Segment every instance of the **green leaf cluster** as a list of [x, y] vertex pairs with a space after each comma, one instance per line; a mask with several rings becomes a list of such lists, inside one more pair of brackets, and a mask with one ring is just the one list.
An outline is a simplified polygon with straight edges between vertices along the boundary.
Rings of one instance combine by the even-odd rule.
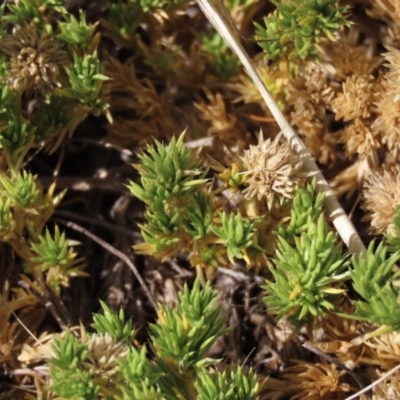
[[220, 215], [222, 226], [213, 226], [213, 231], [222, 241], [227, 250], [228, 257], [231, 263], [234, 263], [234, 258], [240, 259], [245, 258], [248, 264], [251, 264], [246, 251], [251, 247], [257, 250], [261, 250], [255, 241], [255, 238], [257, 230], [257, 225], [260, 221], [260, 219], [256, 220], [244, 220], [241, 214], [230, 214], [229, 216], [223, 211]]
[[85, 54], [83, 58], [80, 57], [76, 54], [74, 54], [74, 63], [70, 67], [66, 67], [66, 72], [69, 78], [71, 87], [66, 89], [61, 93], [65, 93], [69, 97], [82, 104], [89, 107], [95, 115], [99, 114], [109, 106], [103, 101], [102, 96], [103, 82], [109, 78], [101, 73], [101, 67], [97, 52], [96, 50], [93, 54]]
[[227, 82], [237, 71], [239, 67], [240, 63], [236, 55], [231, 52], [228, 46], [222, 37], [218, 33], [214, 33], [210, 35], [202, 35], [202, 46], [204, 50], [208, 55], [210, 59], [211, 66], [214, 72], [221, 82]]
[[[157, 323], [150, 325], [150, 355], [145, 345], [136, 348], [131, 344], [134, 334], [131, 323], [125, 323], [122, 310], [116, 316], [103, 302], [104, 316], [94, 315], [94, 326], [96, 333], [84, 335], [85, 339], [79, 339], [70, 333], [54, 340], [53, 348], [54, 356], [49, 362], [53, 383], [50, 388], [56, 395], [71, 399], [119, 399], [123, 400], [162, 399], [171, 400], [192, 399], [251, 400], [256, 398], [262, 386], [252, 369], [247, 375], [238, 367], [226, 372], [209, 373], [207, 367], [216, 362], [205, 359], [205, 354], [218, 337], [228, 332], [223, 327], [226, 318], [220, 317], [220, 306], [216, 306], [216, 294], [212, 292], [210, 284], [201, 289], [199, 278], [190, 291], [186, 284], [175, 309], [160, 306]], [[96, 360], [96, 352], [102, 358], [102, 362]], [[107, 365], [107, 370], [102, 371], [102, 365]], [[104, 343], [110, 344], [101, 351]]]
[[255, 255], [264, 251], [257, 243], [258, 228], [259, 219], [248, 219], [233, 211], [229, 214], [215, 210], [211, 196], [206, 193], [206, 175], [208, 171], [200, 168], [201, 164], [198, 155], [183, 144], [184, 133], [177, 139], [173, 138], [167, 146], [156, 141], [154, 146], [148, 146], [144, 154], [138, 155], [141, 163], [133, 166], [139, 171], [141, 184], [130, 182], [129, 188], [133, 194], [144, 202], [147, 207], [145, 215], [146, 223], [141, 226], [143, 237], [147, 243], [136, 245], [135, 249], [139, 252], [160, 257], [170, 257], [181, 251], [190, 251], [190, 261], [193, 266], [199, 265], [213, 268], [221, 264], [234, 263], [236, 259], [244, 259], [249, 266], [251, 262], [249, 254]]
[[[339, 244], [337, 234], [329, 231], [321, 210], [323, 196], [315, 193], [315, 181], [312, 184], [297, 190], [293, 203], [292, 214], [293, 219], [286, 231], [282, 228], [277, 231], [278, 245], [274, 262], [275, 268], [270, 269], [275, 281], [267, 280], [264, 289], [268, 292], [264, 299], [269, 310], [279, 317], [285, 317], [299, 327], [327, 315], [327, 311], [335, 310], [337, 302], [344, 291], [341, 287], [343, 282], [349, 279], [350, 275], [347, 269], [347, 262]], [[301, 216], [305, 211], [305, 219]]]
[[[173, 138], [167, 147], [157, 141], [154, 146], [147, 146], [147, 152], [138, 156], [142, 164], [133, 166], [141, 173], [141, 185], [131, 181], [128, 187], [134, 195], [143, 201], [148, 206], [145, 215], [147, 222], [142, 229], [142, 233], [147, 243], [153, 246], [152, 255], [173, 249], [176, 244], [185, 241], [185, 229], [196, 237], [203, 237], [209, 228], [203, 222], [211, 220], [211, 210], [207, 199], [201, 191], [207, 181], [205, 178], [206, 172], [199, 169], [200, 163], [196, 154], [183, 145], [184, 133], [178, 139]], [[190, 213], [194, 214], [192, 219]]]
[[350, 22], [346, 20], [345, 14], [348, 9], [348, 6], [337, 7], [338, 0], [289, 0], [282, 3], [276, 0], [272, 0], [272, 4], [276, 5], [276, 10], [270, 15], [264, 18], [264, 26], [256, 23], [256, 39], [261, 48], [265, 51], [266, 57], [272, 60], [277, 60], [286, 58], [292, 61], [299, 59], [302, 60], [307, 58], [315, 59], [318, 52], [317, 44], [324, 38], [334, 41], [333, 33], [339, 29], [341, 25], [349, 26]]
[[396, 264], [400, 258], [400, 252], [398, 251], [387, 256], [388, 248], [381, 243], [375, 249], [375, 243], [371, 242], [368, 248], [367, 254], [352, 257], [351, 263], [353, 267], [350, 272], [353, 283], [353, 287], [362, 298], [362, 300], [353, 301], [356, 307], [355, 316], [358, 319], [363, 320], [381, 327], [386, 327], [388, 331], [400, 330], [400, 311], [398, 305], [400, 294], [399, 280], [400, 271]]
[[298, 186], [296, 189], [292, 204], [290, 220], [287, 226], [282, 225], [277, 229], [276, 234], [289, 240], [293, 237], [307, 231], [309, 218], [315, 222], [323, 214], [323, 206], [325, 198], [325, 193], [321, 191], [317, 193], [316, 186], [316, 179], [314, 178], [311, 183], [306, 183], [308, 184]]
[[51, 278], [49, 284], [58, 295], [62, 286], [68, 286], [70, 277], [83, 276], [87, 276], [82, 270], [83, 267], [81, 259], [76, 259], [77, 255], [66, 238], [65, 233], [61, 233], [57, 225], [54, 227], [54, 236], [50, 232], [46, 227], [45, 235], [38, 235], [38, 242], [31, 242], [30, 247], [34, 255], [30, 260], [43, 272], [48, 271], [48, 278]]

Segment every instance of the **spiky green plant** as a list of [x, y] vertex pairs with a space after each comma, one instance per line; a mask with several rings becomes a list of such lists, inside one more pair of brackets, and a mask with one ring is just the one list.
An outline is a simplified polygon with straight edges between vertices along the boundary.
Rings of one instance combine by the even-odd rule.
[[278, 237], [278, 247], [274, 261], [275, 267], [271, 271], [274, 277], [274, 281], [267, 280], [264, 289], [268, 292], [264, 300], [269, 310], [278, 316], [286, 318], [299, 327], [316, 320], [327, 315], [327, 311], [335, 310], [338, 299], [343, 292], [342, 283], [350, 278], [346, 263], [336, 234], [329, 231], [322, 214], [316, 222], [309, 216], [307, 222], [307, 230], [294, 237], [294, 247], [282, 237]]
[[131, 344], [134, 333], [131, 329], [131, 323], [125, 323], [123, 313], [113, 314], [103, 302], [104, 316], [94, 315], [95, 322], [93, 326], [97, 332], [84, 337], [80, 340], [69, 333], [55, 340], [53, 346], [54, 357], [49, 360], [50, 371], [53, 382], [50, 388], [56, 395], [71, 399], [97, 399], [102, 398], [128, 400], [157, 399], [180, 400], [210, 399], [217, 394], [217, 399], [226, 400], [244, 399], [255, 400], [262, 386], [252, 369], [247, 375], [238, 367], [223, 373], [210, 373], [207, 368], [216, 362], [205, 358], [205, 354], [218, 337], [226, 333], [229, 329], [224, 328], [225, 318], [220, 316], [221, 306], [216, 306], [216, 296], [208, 283], [202, 290], [198, 278], [190, 291], [186, 284], [175, 309], [160, 305], [157, 323], [150, 325], [151, 355], [148, 355], [144, 344], [138, 350]]
[[400, 271], [396, 265], [400, 258], [400, 252], [398, 251], [387, 256], [388, 249], [382, 242], [376, 247], [375, 243], [371, 242], [368, 248], [367, 254], [363, 254], [357, 257], [355, 256], [351, 259], [353, 267], [350, 272], [354, 288], [363, 299], [354, 301], [356, 308], [355, 315], [350, 317], [365, 321], [380, 326], [379, 333], [394, 331], [400, 329], [400, 311], [398, 305], [400, 293], [398, 282]]
[[280, 59], [286, 57], [290, 60], [303, 59], [308, 58], [315, 59], [318, 52], [318, 44], [323, 38], [327, 38], [332, 41], [336, 40], [333, 34], [343, 25], [348, 27], [350, 23], [346, 18], [346, 13], [348, 6], [337, 7], [338, 0], [305, 0], [301, 1], [293, 0], [282, 2], [275, 0], [271, 2], [276, 6], [276, 10], [270, 15], [264, 18], [264, 27], [256, 23], [256, 39], [261, 47], [265, 52], [266, 57], [273, 60]]

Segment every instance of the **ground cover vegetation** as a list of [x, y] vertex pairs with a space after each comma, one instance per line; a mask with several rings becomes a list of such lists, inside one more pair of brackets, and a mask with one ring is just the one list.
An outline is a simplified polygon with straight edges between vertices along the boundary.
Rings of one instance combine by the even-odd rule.
[[[0, 399], [198, 399], [202, 400], [400, 398], [400, 267], [400, 167], [398, 161], [400, 141], [400, 1], [314, 0], [231, 0], [206, 2], [187, 0], [16, 0], [3, 3], [0, 12]], [[227, 40], [214, 30], [222, 23], [241, 44], [279, 111], [269, 108]], [[306, 148], [289, 138], [276, 117], [278, 112], [296, 131]]]

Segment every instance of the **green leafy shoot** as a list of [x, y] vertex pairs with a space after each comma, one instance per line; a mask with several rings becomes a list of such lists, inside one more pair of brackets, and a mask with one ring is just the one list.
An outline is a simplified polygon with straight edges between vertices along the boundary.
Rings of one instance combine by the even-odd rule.
[[60, 33], [55, 36], [61, 41], [77, 47], [83, 49], [83, 50], [88, 49], [92, 39], [96, 25], [94, 25], [87, 23], [84, 11], [80, 10], [79, 19], [70, 14], [64, 15], [64, 22], [58, 22], [58, 26]]
[[348, 317], [366, 321], [373, 324], [386, 328], [387, 332], [398, 330], [400, 329], [400, 310], [398, 306], [398, 301], [400, 294], [400, 289], [398, 283], [398, 279], [400, 275], [400, 271], [396, 264], [400, 258], [400, 252], [396, 252], [387, 257], [387, 253], [388, 249], [381, 243], [375, 249], [375, 243], [371, 242], [368, 248], [368, 252], [352, 258], [352, 268], [350, 272], [354, 288], [363, 300], [358, 300], [354, 302], [356, 308], [355, 315]]
[[129, 351], [126, 360], [120, 362], [121, 368], [121, 372], [125, 379], [119, 386], [123, 396], [117, 398], [124, 400], [140, 400], [144, 399], [153, 400], [164, 400], [166, 397], [162, 394], [160, 388], [156, 385], [164, 374], [160, 372], [156, 366], [149, 361], [146, 352], [146, 347], [143, 345], [139, 351], [133, 347]]
[[64, 6], [65, 0], [21, 0], [14, 4], [10, 4], [7, 2], [8, 13], [3, 17], [4, 21], [18, 25], [23, 25], [31, 21], [40, 26], [44, 26], [47, 22], [46, 14], [50, 12], [58, 12], [64, 14], [67, 12]]
[[161, 305], [158, 314], [159, 319], [157, 324], [150, 324], [150, 330], [153, 343], [152, 348], [157, 357], [167, 362], [168, 366], [178, 370], [183, 374], [189, 373], [196, 367], [205, 366], [207, 363], [203, 357], [216, 339], [229, 331], [229, 329], [223, 329], [225, 318], [220, 316], [221, 306], [216, 306], [217, 295], [212, 292], [211, 286], [208, 282], [202, 290], [200, 287], [200, 281], [198, 277], [191, 291], [186, 284], [183, 292], [179, 294], [179, 301], [175, 310]]
[[338, 0], [291, 0], [281, 3], [276, 0], [272, 0], [272, 3], [276, 5], [277, 9], [270, 15], [264, 18], [264, 27], [256, 23], [256, 39], [261, 48], [265, 51], [266, 57], [272, 60], [277, 60], [286, 58], [292, 61], [299, 59], [303, 60], [307, 58], [315, 60], [318, 53], [317, 45], [323, 37], [335, 42], [334, 32], [338, 30], [342, 25], [349, 26], [350, 22], [346, 20], [345, 16], [348, 6], [337, 7]]
[[132, 193], [152, 209], [158, 209], [162, 205], [164, 210], [174, 205], [179, 206], [184, 204], [186, 199], [191, 197], [194, 193], [208, 181], [204, 178], [207, 173], [199, 169], [200, 163], [196, 154], [190, 149], [183, 144], [184, 132], [177, 140], [174, 136], [169, 144], [165, 146], [156, 140], [154, 146], [147, 146], [146, 153], [138, 155], [141, 163], [133, 166], [141, 173], [141, 186], [131, 181], [128, 187]]
[[31, 212], [36, 213], [33, 209], [35, 205], [41, 204], [43, 198], [42, 191], [37, 185], [35, 177], [25, 170], [18, 174], [15, 170], [11, 170], [11, 177], [9, 178], [5, 175], [0, 175], [0, 193], [6, 198], [11, 199], [11, 207], [18, 208], [26, 212]]
[[104, 312], [104, 315], [97, 314], [93, 314], [93, 321], [92, 327], [99, 333], [104, 334], [108, 333], [119, 341], [126, 341], [127, 345], [131, 343], [135, 335], [135, 331], [132, 327], [132, 321], [125, 322], [125, 314], [122, 308], [120, 310], [118, 314], [112, 312], [108, 306], [104, 302], [100, 300], [100, 304]]
[[82, 271], [82, 259], [76, 259], [77, 255], [73, 250], [65, 236], [65, 233], [61, 233], [57, 225], [56, 224], [54, 231], [54, 236], [50, 234], [50, 232], [47, 228], [44, 236], [40, 235], [38, 236], [39, 243], [31, 243], [31, 248], [36, 255], [31, 260], [38, 264], [42, 272], [49, 271], [48, 276], [50, 286], [59, 294], [60, 286], [68, 286], [71, 277], [82, 276], [87, 276], [87, 274]]
[[310, 216], [312, 221], [316, 222], [323, 212], [323, 206], [325, 197], [325, 193], [321, 191], [317, 192], [315, 177], [312, 182], [308, 184], [302, 185], [296, 188], [291, 210], [290, 222], [288, 226], [280, 226], [277, 230], [275, 234], [290, 241], [295, 236], [297, 236], [308, 230], [308, 222]]
[[251, 368], [246, 376], [239, 367], [230, 371], [219, 372], [212, 377], [206, 370], [202, 370], [199, 374], [195, 384], [198, 393], [197, 400], [256, 400], [263, 384], [258, 381], [257, 376]]
[[13, 225], [13, 217], [11, 211], [11, 198], [6, 198], [6, 199], [2, 196], [0, 196], [0, 236], [4, 242], [5, 240], [5, 234], [7, 234], [11, 229]]
[[103, 82], [110, 79], [101, 73], [101, 67], [97, 52], [96, 50], [93, 54], [86, 54], [82, 59], [76, 54], [74, 54], [74, 65], [65, 68], [68, 76], [71, 87], [60, 90], [61, 93], [72, 99], [89, 107], [96, 114], [105, 110], [109, 106], [103, 102], [102, 93]]
[[274, 282], [267, 280], [264, 289], [268, 292], [264, 300], [269, 310], [278, 316], [287, 318], [298, 327], [313, 321], [320, 317], [325, 317], [327, 311], [334, 311], [337, 300], [344, 291], [341, 287], [342, 282], [350, 278], [350, 273], [346, 271], [347, 263], [338, 243], [337, 233], [329, 232], [323, 214], [314, 222], [310, 215], [307, 222], [308, 230], [301, 233], [300, 237], [295, 237], [295, 244], [293, 248], [283, 237], [278, 236], [278, 247], [274, 262], [275, 268], [271, 270], [274, 277]]
[[395, 211], [395, 215], [393, 219], [394, 231], [390, 234], [386, 234], [385, 236], [388, 243], [388, 251], [395, 252], [396, 252], [400, 251], [400, 207], [396, 205]]
[[248, 265], [250, 261], [247, 254], [247, 249], [252, 247], [258, 250], [258, 245], [255, 239], [256, 238], [257, 226], [260, 220], [244, 220], [241, 214], [230, 214], [229, 216], [224, 212], [220, 213], [221, 222], [222, 226], [213, 226], [212, 229], [215, 234], [221, 239], [227, 250], [227, 254], [230, 262], [234, 263], [235, 259], [244, 259]]
[[84, 371], [81, 366], [88, 355], [87, 346], [67, 331], [63, 338], [55, 339], [52, 348], [55, 356], [49, 360], [50, 368], [50, 375], [53, 382], [50, 389], [60, 396], [69, 399], [82, 399], [93, 400], [97, 399], [99, 388], [92, 379], [91, 371]]
[[236, 55], [232, 53], [230, 49], [222, 37], [218, 33], [214, 33], [210, 36], [204, 35], [202, 37], [202, 46], [205, 51], [209, 56], [211, 65], [216, 75], [220, 80], [222, 82], [227, 82], [237, 71], [239, 67], [240, 63]]
[[17, 106], [17, 102], [16, 95], [5, 86], [1, 89], [0, 122], [0, 147], [4, 152], [9, 167], [14, 167], [14, 169], [19, 169], [22, 164], [24, 157], [29, 150], [35, 138], [36, 129], [29, 120], [25, 119], [21, 114]]

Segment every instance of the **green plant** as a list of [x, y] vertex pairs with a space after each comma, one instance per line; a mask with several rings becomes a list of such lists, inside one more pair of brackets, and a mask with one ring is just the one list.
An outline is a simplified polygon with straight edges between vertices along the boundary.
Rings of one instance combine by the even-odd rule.
[[125, 323], [122, 310], [117, 316], [103, 303], [104, 316], [94, 315], [94, 326], [96, 333], [85, 335], [81, 340], [68, 333], [63, 337], [55, 339], [53, 346], [54, 357], [49, 360], [50, 371], [53, 382], [50, 388], [54, 393], [64, 398], [79, 399], [96, 399], [101, 398], [130, 400], [157, 399], [179, 400], [184, 399], [214, 399], [229, 400], [244, 399], [248, 400], [255, 399], [262, 385], [252, 370], [246, 375], [239, 367], [223, 373], [209, 371], [210, 366], [218, 363], [205, 358], [206, 353], [218, 337], [224, 335], [229, 329], [223, 328], [226, 319], [219, 316], [222, 307], [216, 305], [216, 296], [208, 283], [202, 290], [198, 278], [190, 291], [186, 284], [184, 290], [179, 296], [179, 300], [175, 309], [160, 305], [157, 323], [150, 325], [151, 355], [147, 354], [145, 344], [138, 349], [131, 344], [134, 332], [131, 328], [131, 322]]
[[[270, 311], [274, 313], [279, 317], [285, 317], [298, 327], [316, 320], [320, 317], [326, 317], [328, 311], [335, 310], [337, 302], [343, 292], [342, 283], [350, 278], [345, 257], [338, 242], [337, 233], [330, 232], [322, 214], [317, 217], [323, 198], [320, 194], [315, 195], [313, 183], [304, 189], [298, 189], [293, 202], [292, 215], [294, 222], [290, 224], [286, 233], [283, 229], [278, 229], [278, 245], [274, 262], [274, 266], [271, 270], [274, 277], [274, 281], [267, 280], [264, 289], [268, 292], [264, 300]], [[307, 221], [297, 218], [303, 210], [304, 206], [308, 206]], [[293, 246], [289, 242], [294, 242]]]
[[211, 65], [217, 77], [223, 82], [229, 81], [230, 78], [235, 74], [239, 67], [239, 61], [236, 55], [230, 52], [230, 50], [226, 43], [223, 39], [218, 33], [215, 33], [209, 36], [205, 35], [202, 36], [202, 45], [203, 49], [207, 52], [210, 58]]
[[65, 233], [61, 233], [56, 224], [54, 231], [54, 236], [50, 235], [50, 230], [46, 229], [45, 235], [39, 235], [37, 244], [32, 241], [31, 246], [34, 255], [31, 259], [38, 267], [43, 272], [48, 271], [47, 280], [56, 293], [60, 293], [61, 286], [68, 286], [70, 277], [83, 276], [88, 276], [82, 270], [82, 259], [76, 259], [77, 254], [73, 250], [71, 246], [76, 243], [66, 241]]
[[275, 0], [271, 0], [277, 8], [271, 15], [264, 18], [264, 27], [256, 23], [256, 39], [261, 47], [265, 52], [266, 57], [274, 60], [283, 58], [287, 58], [291, 61], [298, 59], [302, 60], [308, 58], [315, 59], [318, 52], [318, 43], [325, 37], [332, 41], [336, 40], [333, 33], [338, 30], [341, 25], [349, 26], [350, 22], [346, 20], [345, 16], [348, 6], [337, 7], [338, 0], [305, 0], [303, 1], [291, 0], [281, 3]]
[[400, 258], [400, 252], [396, 252], [387, 257], [388, 248], [381, 243], [375, 249], [375, 243], [371, 242], [368, 248], [368, 253], [352, 258], [352, 268], [350, 273], [353, 283], [353, 287], [362, 298], [362, 300], [355, 300], [354, 304], [356, 308], [355, 315], [350, 317], [365, 321], [379, 326], [379, 334], [400, 329], [400, 313], [398, 305], [399, 293], [398, 279], [400, 272], [396, 264]]

